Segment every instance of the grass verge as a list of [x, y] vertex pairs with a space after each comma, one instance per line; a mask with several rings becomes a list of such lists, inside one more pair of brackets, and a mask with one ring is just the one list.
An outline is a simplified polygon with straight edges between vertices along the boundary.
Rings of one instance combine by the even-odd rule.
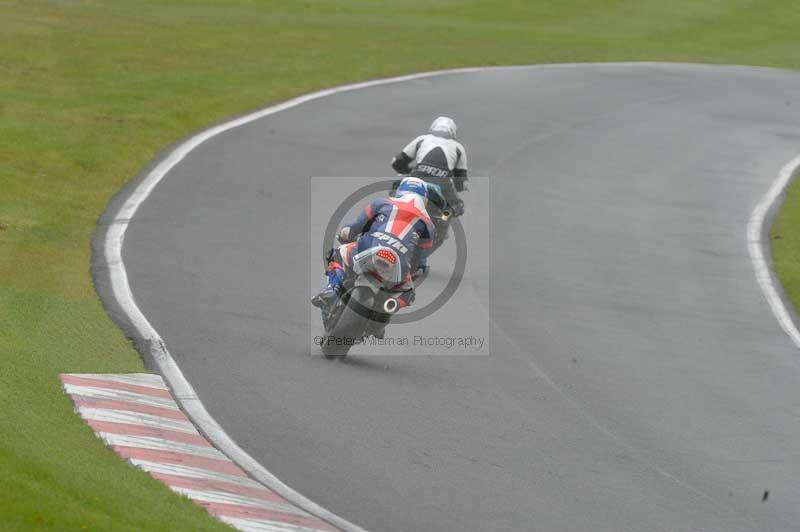
[[[794, 0], [664, 0], [484, 1], [441, 0], [437, 2], [361, 0], [250, 1], [0, 0], [0, 406], [0, 523], [8, 530], [200, 530], [222, 528], [188, 501], [166, 496], [166, 488], [109, 454], [73, 414], [57, 383], [58, 372], [118, 372], [142, 370], [138, 356], [103, 312], [93, 290], [89, 273], [89, 244], [94, 225], [110, 196], [162, 147], [209, 122], [329, 85], [424, 70], [473, 65], [582, 61], [653, 60], [759, 64], [795, 68], [800, 66], [800, 13]], [[800, 301], [799, 235], [788, 230], [800, 221], [800, 186], [794, 186], [776, 229], [785, 237], [776, 250], [776, 266], [790, 294]]]
[[796, 172], [792, 181], [787, 189], [785, 197], [778, 213], [769, 231], [770, 243], [773, 262], [773, 268], [781, 283], [786, 295], [793, 305], [795, 309], [800, 311], [800, 176]]

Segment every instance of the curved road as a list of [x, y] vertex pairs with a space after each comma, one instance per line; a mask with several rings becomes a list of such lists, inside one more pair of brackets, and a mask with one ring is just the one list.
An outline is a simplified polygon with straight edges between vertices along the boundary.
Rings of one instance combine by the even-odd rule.
[[[498, 69], [447, 75], [341, 93], [295, 107], [222, 134], [203, 144], [172, 170], [142, 206], [128, 230], [123, 254], [135, 297], [212, 414], [244, 449], [297, 491], [359, 525], [375, 531], [677, 531], [800, 530], [800, 355], [777, 324], [753, 276], [744, 233], [750, 211], [782, 167], [800, 149], [800, 76], [779, 70], [681, 65], [631, 65], [621, 64]], [[490, 356], [356, 356], [344, 364], [309, 355], [309, 339], [316, 329], [306, 299], [320, 283], [318, 256], [309, 257], [309, 238], [319, 239], [323, 228], [307, 220], [312, 176], [386, 176], [388, 159], [438, 113], [456, 117], [468, 147], [472, 173], [491, 177], [492, 195], [467, 194], [467, 235], [489, 232], [482, 213], [490, 212], [493, 252], [481, 267], [468, 273], [455, 299], [419, 327], [452, 330], [478, 315], [491, 336]], [[452, 245], [435, 258], [429, 293], [442, 284]]]

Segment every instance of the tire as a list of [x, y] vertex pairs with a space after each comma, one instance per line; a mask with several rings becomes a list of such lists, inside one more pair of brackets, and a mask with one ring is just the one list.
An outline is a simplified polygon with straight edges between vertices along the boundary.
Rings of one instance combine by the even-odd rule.
[[449, 221], [447, 221], [436, 219], [434, 222], [435, 231], [436, 231], [432, 247], [431, 254], [444, 244], [445, 240], [449, 239], [449, 231], [450, 225]]
[[[343, 358], [348, 354], [349, 350], [356, 341], [362, 338], [369, 317], [355, 309], [372, 308], [373, 296], [371, 290], [366, 287], [356, 287], [352, 291], [348, 302], [332, 329], [326, 332], [325, 340], [321, 346], [322, 353], [327, 359]], [[330, 336], [339, 341], [328, 342]]]

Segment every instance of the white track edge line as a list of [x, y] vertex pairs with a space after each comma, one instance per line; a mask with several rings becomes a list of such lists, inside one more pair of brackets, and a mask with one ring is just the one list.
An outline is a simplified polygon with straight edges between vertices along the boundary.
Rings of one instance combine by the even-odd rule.
[[[207, 140], [226, 131], [293, 107], [334, 94], [383, 85], [444, 75], [503, 69], [528, 68], [533, 65], [513, 65], [511, 66], [458, 68], [380, 79], [321, 90], [280, 103], [215, 126], [194, 135], [175, 148], [146, 175], [115, 213], [106, 235], [103, 248], [104, 258], [108, 268], [112, 292], [118, 304], [141, 337], [151, 342], [152, 355], [176, 399], [188, 416], [211, 442], [251, 476], [291, 502], [346, 532], [367, 532], [366, 530], [325, 509], [286, 485], [242, 449], [224, 430], [208, 412], [164, 344], [163, 340], [138, 307], [132, 293], [122, 256], [124, 237], [130, 221], [140, 206], [169, 171], [198, 146]], [[772, 198], [771, 194], [781, 180], [780, 177], [756, 208], [748, 223], [748, 245], [758, 281], [780, 323], [795, 343], [800, 348], [800, 336], [773, 285], [760, 243], [760, 234], [766, 212], [788, 182], [783, 183]], [[658, 67], [670, 64], [701, 67], [775, 69], [742, 65], [705, 65], [689, 63], [639, 62], [598, 63], [582, 65], [634, 65]], [[578, 63], [536, 65], [542, 68], [560, 68], [574, 66]], [[755, 242], [751, 237], [751, 226], [758, 226]], [[766, 202], [760, 220], [756, 217], [761, 205]], [[764, 270], [767, 274], [767, 280], [762, 279]]]
[[784, 300], [779, 289], [779, 285], [771, 270], [768, 260], [769, 251], [767, 247], [769, 242], [764, 225], [770, 211], [779, 199], [790, 182], [792, 177], [800, 166], [800, 154], [782, 167], [778, 176], [753, 210], [747, 224], [747, 230], [748, 250], [758, 283], [773, 313], [780, 325], [796, 346], [800, 349], [800, 333]]

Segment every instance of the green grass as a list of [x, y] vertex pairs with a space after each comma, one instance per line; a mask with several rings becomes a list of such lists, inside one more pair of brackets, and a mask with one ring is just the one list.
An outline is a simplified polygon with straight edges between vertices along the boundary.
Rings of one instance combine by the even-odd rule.
[[[208, 1], [0, 1], [0, 409], [0, 530], [197, 530], [222, 528], [188, 501], [166, 496], [162, 485], [113, 457], [73, 414], [56, 378], [59, 372], [121, 372], [142, 370], [139, 357], [103, 312], [93, 290], [89, 273], [89, 245], [94, 224], [109, 198], [162, 147], [207, 123], [295, 95], [335, 84], [417, 71], [459, 66], [573, 61], [656, 60], [755, 64], [800, 67], [800, 11], [795, 0], [698, 0], [404, 1], [355, 0], [274, 2], [242, 0]], [[775, 247], [777, 268], [790, 293], [800, 301], [800, 235], [790, 230], [800, 224], [800, 186], [794, 186], [775, 231], [785, 236]]]
[[769, 232], [771, 249], [773, 260], [773, 267], [785, 292], [796, 310], [800, 310], [800, 177], [796, 174], [788, 189], [780, 209]]

